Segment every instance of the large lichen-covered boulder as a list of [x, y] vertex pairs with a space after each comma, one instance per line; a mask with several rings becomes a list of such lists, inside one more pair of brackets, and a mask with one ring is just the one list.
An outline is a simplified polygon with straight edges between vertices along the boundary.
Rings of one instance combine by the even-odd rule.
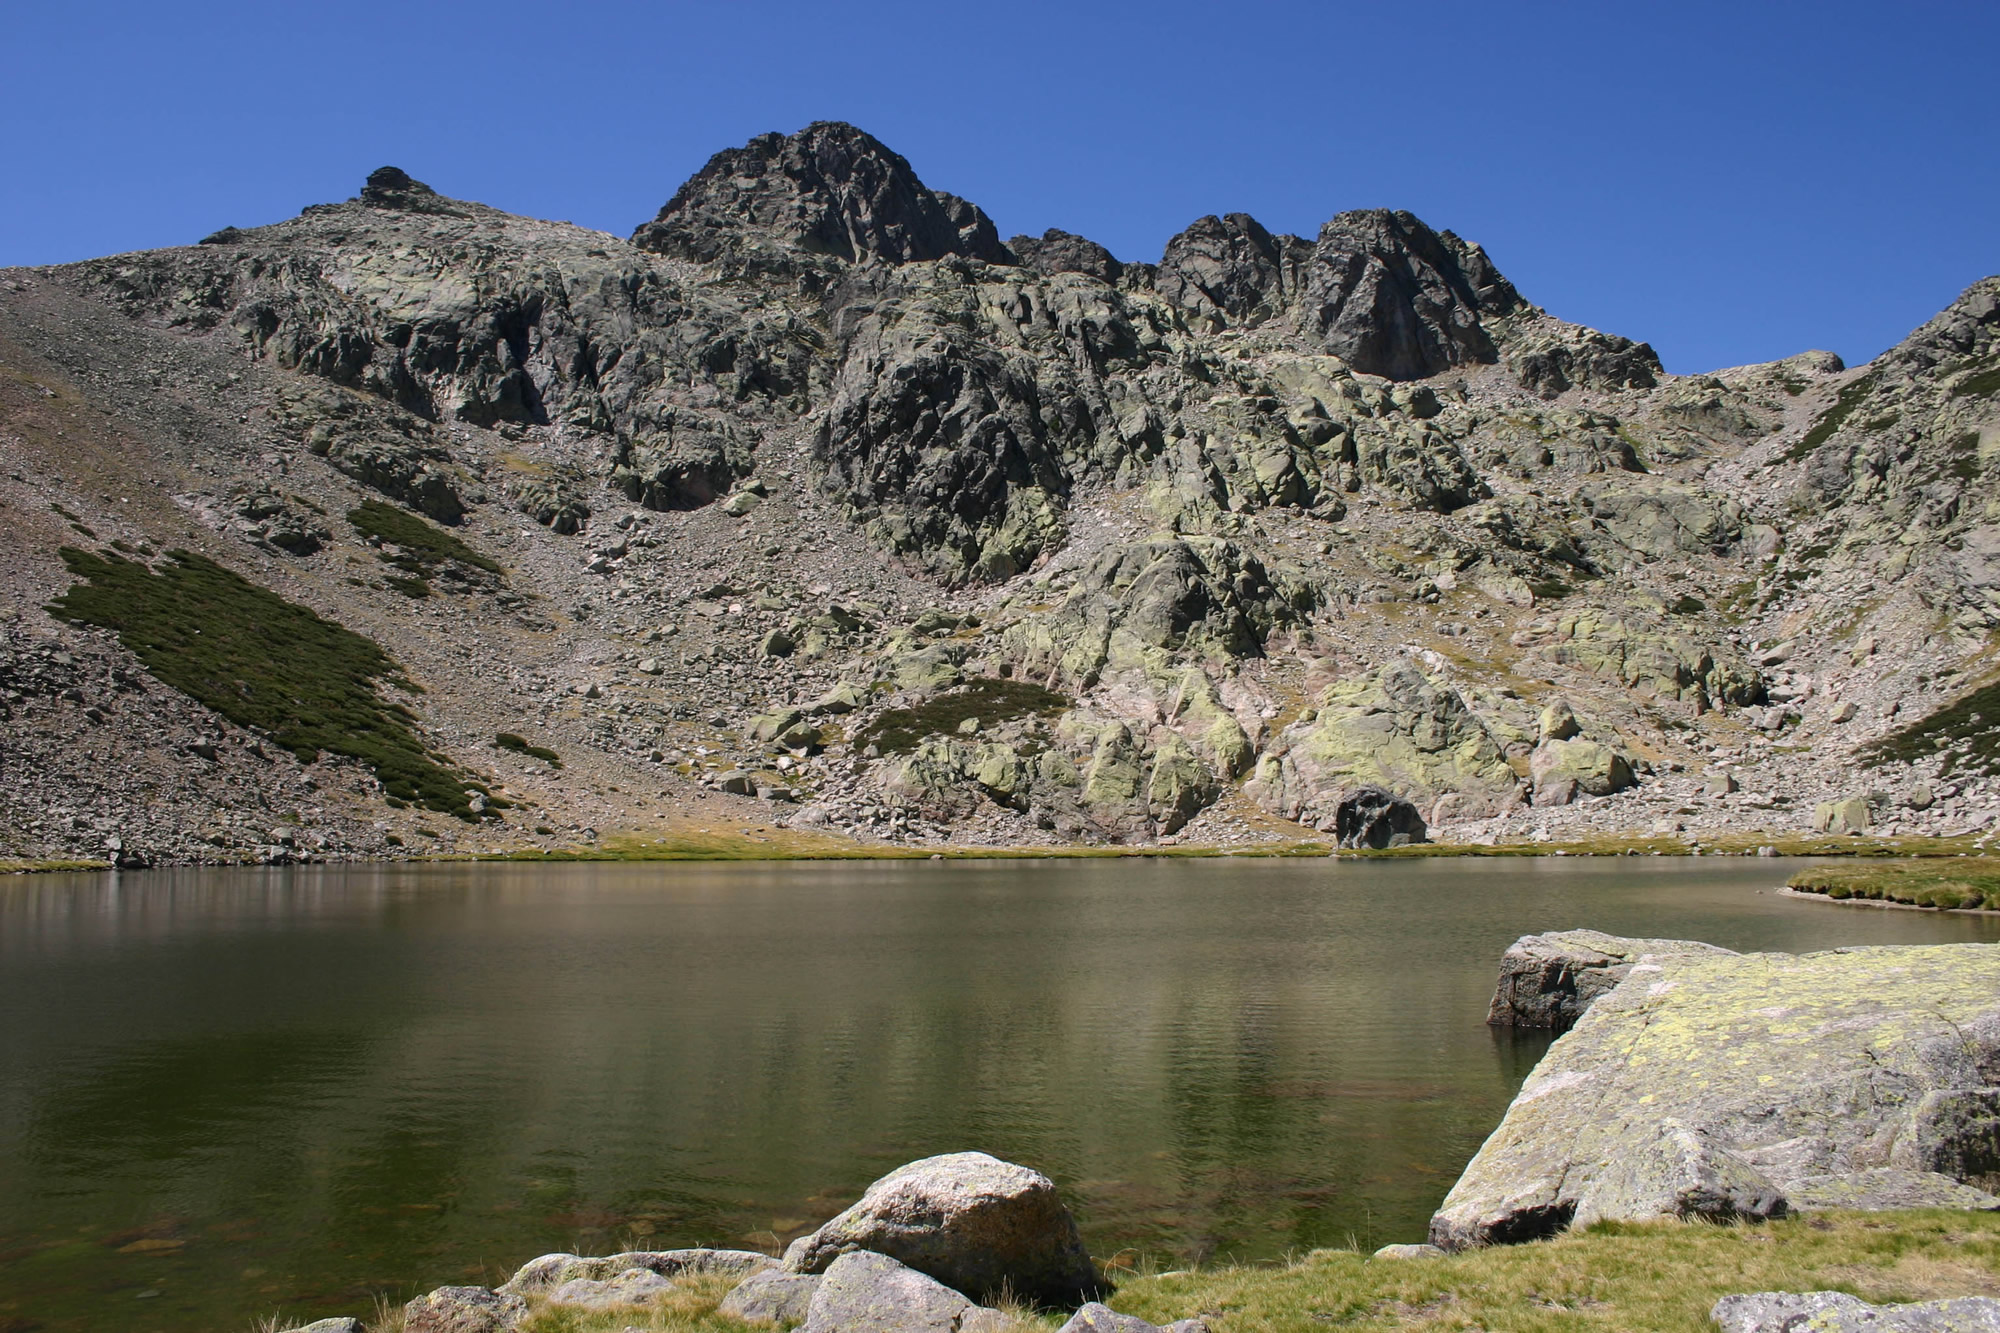
[[1710, 1317], [1723, 1333], [2000, 1333], [2000, 1300], [1983, 1296], [1875, 1306], [1847, 1293], [1832, 1291], [1803, 1292], [1765, 1292], [1723, 1296], [1713, 1308]]
[[1687, 554], [1718, 554], [1729, 550], [1744, 534], [1744, 515], [1739, 503], [1702, 489], [1656, 477], [1623, 475], [1585, 483], [1577, 490], [1577, 499], [1598, 530], [1640, 559], [1661, 559]]
[[[790, 1272], [834, 1274], [832, 1266], [841, 1256], [863, 1251], [885, 1255], [976, 1300], [996, 1299], [1003, 1291], [1036, 1304], [1070, 1307], [1097, 1294], [1102, 1284], [1070, 1215], [1047, 1176], [975, 1151], [928, 1157], [904, 1166], [875, 1182], [857, 1203], [788, 1249], [784, 1264]], [[828, 1284], [823, 1284], [813, 1306], [828, 1298]]]
[[1265, 634], [1294, 617], [1294, 607], [1274, 585], [1271, 571], [1233, 542], [1191, 538], [1131, 543], [1106, 549], [1077, 573], [1069, 595], [1054, 610], [1025, 617], [1002, 634], [1005, 649], [1024, 677], [1066, 681], [1084, 689], [1095, 683], [1107, 669], [1142, 670], [1192, 658], [1213, 657], [1223, 661], [1260, 655]]
[[1865, 833], [1871, 824], [1869, 805], [1864, 797], [1850, 796], [1836, 800], [1818, 803], [1815, 807], [1813, 823], [1815, 832], [1835, 834]]
[[2000, 1170], [2000, 1118], [1987, 1094], [2000, 1086], [2000, 948], [1983, 945], [1860, 948], [1811, 954], [1683, 955], [1643, 959], [1551, 1048], [1431, 1220], [1430, 1240], [1447, 1249], [1539, 1238], [1573, 1223], [1670, 1217], [1776, 1216], [1793, 1206], [1817, 1206], [1830, 1185], [1866, 1172], [1876, 1194], [1940, 1206], [2000, 1207], [2000, 1199], [1970, 1185]]
[[1720, 643], [1707, 642], [1652, 623], [1638, 611], [1612, 612], [1598, 607], [1585, 607], [1535, 621], [1512, 637], [1515, 647], [1530, 648], [1558, 664], [1574, 666], [1648, 694], [1701, 706], [1756, 704], [1765, 698], [1763, 677], [1736, 650]]
[[1566, 1030], [1573, 1026], [1595, 1000], [1614, 989], [1643, 957], [1711, 954], [1724, 955], [1733, 952], [1696, 941], [1620, 937], [1586, 929], [1523, 935], [1503, 954], [1498, 982], [1487, 1019], [1489, 1025]]
[[1429, 798], [1452, 791], [1466, 796], [1468, 809], [1498, 806], [1514, 791], [1516, 780], [1499, 747], [1453, 688], [1400, 660], [1358, 677], [1337, 682], [1321, 694], [1314, 719], [1288, 727], [1267, 751], [1247, 792], [1269, 809], [1319, 828], [1333, 828], [1340, 802], [1360, 787], [1375, 786], [1406, 797]]
[[1536, 805], [1565, 805], [1580, 795], [1605, 796], [1630, 787], [1637, 782], [1632, 768], [1625, 756], [1600, 742], [1580, 739], [1541, 741], [1529, 758]]
[[1214, 775], [1189, 744], [1175, 733], [1163, 730], [1153, 754], [1146, 787], [1148, 813], [1162, 833], [1175, 833], [1215, 798], [1217, 789]]

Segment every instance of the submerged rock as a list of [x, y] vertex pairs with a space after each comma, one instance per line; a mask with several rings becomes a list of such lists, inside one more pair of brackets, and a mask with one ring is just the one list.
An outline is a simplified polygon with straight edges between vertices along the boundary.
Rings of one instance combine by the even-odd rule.
[[935, 1156], [903, 1166], [871, 1185], [859, 1202], [789, 1248], [784, 1263], [793, 1272], [830, 1274], [841, 1256], [864, 1250], [886, 1255], [977, 1300], [997, 1298], [1003, 1291], [1039, 1305], [1069, 1305], [1096, 1295], [1102, 1285], [1070, 1215], [1047, 1176], [979, 1152]]
[[1983, 945], [1861, 948], [1803, 955], [1695, 953], [1644, 957], [1551, 1048], [1432, 1219], [1429, 1239], [1447, 1250], [1533, 1239], [1601, 1219], [1769, 1217], [1826, 1197], [1827, 1178], [1846, 1182], [1885, 1166], [1900, 1174], [1849, 1195], [1854, 1201], [2000, 1208], [2000, 1200], [1969, 1183], [2000, 1170], [2000, 949]]
[[1568, 1030], [1597, 998], [1615, 988], [1642, 957], [1693, 954], [1731, 954], [1728, 950], [1693, 941], [1617, 937], [1588, 929], [1521, 936], [1502, 957], [1499, 980], [1487, 1017], [1488, 1025]]

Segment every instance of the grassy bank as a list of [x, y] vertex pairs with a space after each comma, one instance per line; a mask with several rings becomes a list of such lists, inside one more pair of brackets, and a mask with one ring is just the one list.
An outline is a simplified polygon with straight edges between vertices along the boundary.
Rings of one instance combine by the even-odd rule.
[[1792, 876], [1788, 887], [1801, 892], [1820, 894], [1836, 900], [1870, 900], [1949, 910], [1975, 909], [2000, 910], [2000, 859], [1968, 856], [1916, 861], [1874, 861], [1814, 867]]
[[1717, 1297], [1738, 1291], [1837, 1289], [1880, 1303], [2000, 1293], [2000, 1216], [1948, 1211], [1893, 1214], [1825, 1214], [1760, 1226], [1689, 1224], [1604, 1225], [1544, 1242], [1429, 1260], [1373, 1261], [1355, 1253], [1319, 1252], [1283, 1269], [1235, 1269], [1155, 1276], [1126, 1284], [1113, 1304], [1157, 1323], [1199, 1312], [1215, 1312], [1217, 1333], [1261, 1333], [1335, 1326], [1356, 1329], [1505, 1329], [1512, 1333], [1575, 1330], [1713, 1332], [1707, 1315]]
[[[1511, 1333], [1713, 1333], [1707, 1313], [1722, 1294], [1768, 1290], [1842, 1290], [1877, 1303], [2000, 1294], [2000, 1215], [1927, 1210], [1895, 1214], [1829, 1213], [1764, 1225], [1719, 1226], [1699, 1223], [1606, 1224], [1543, 1242], [1422, 1260], [1374, 1260], [1352, 1251], [1319, 1251], [1282, 1267], [1228, 1267], [1124, 1277], [1111, 1306], [1160, 1324], [1201, 1313], [1217, 1333], [1293, 1333], [1332, 1326], [1358, 1330], [1507, 1330]], [[754, 1327], [715, 1312], [728, 1283], [701, 1278], [683, 1284], [654, 1309], [601, 1312], [541, 1308], [522, 1333], [741, 1333]], [[1060, 1318], [1017, 1318], [1021, 1329], [1056, 1328]], [[372, 1326], [372, 1333], [395, 1333], [401, 1320], [395, 1315]]]
[[0, 858], [0, 874], [16, 874], [40, 872], [68, 872], [101, 871], [111, 869], [111, 862], [103, 860], [61, 859], [18, 859]]

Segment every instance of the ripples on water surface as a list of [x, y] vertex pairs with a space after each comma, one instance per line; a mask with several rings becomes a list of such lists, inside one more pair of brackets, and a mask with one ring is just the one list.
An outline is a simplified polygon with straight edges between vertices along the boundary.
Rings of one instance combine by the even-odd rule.
[[1181, 1262], [1413, 1239], [1543, 1048], [1482, 1025], [1499, 952], [1522, 932], [1578, 926], [1774, 949], [2000, 939], [1997, 921], [1783, 900], [1769, 892], [1796, 867], [1766, 860], [1531, 861], [1138, 861], [374, 867], [33, 877], [0, 886], [0, 1329], [248, 1330], [258, 1314], [367, 1313], [373, 1292], [494, 1278], [536, 1252], [705, 1243], [772, 1247], [832, 1214], [887, 1168], [933, 1152], [975, 1147], [1046, 1170], [1077, 1206], [1092, 1251]]

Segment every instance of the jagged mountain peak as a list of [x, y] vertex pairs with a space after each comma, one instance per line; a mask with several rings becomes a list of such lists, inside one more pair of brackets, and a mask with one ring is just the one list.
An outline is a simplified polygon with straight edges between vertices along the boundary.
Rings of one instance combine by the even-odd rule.
[[644, 249], [704, 263], [741, 247], [769, 244], [859, 261], [913, 262], [957, 255], [1000, 263], [1010, 259], [990, 219], [978, 207], [955, 196], [926, 188], [906, 159], [861, 129], [841, 121], [818, 121], [789, 136], [773, 132], [714, 155], [632, 239]]
[[1271, 232], [1247, 213], [1203, 217], [1168, 242], [1155, 283], [1162, 294], [1213, 329], [1283, 321], [1314, 338], [1358, 370], [1399, 380], [1420, 379], [1457, 366], [1497, 361], [1498, 349], [1483, 320], [1511, 315], [1526, 305], [1481, 249], [1448, 231], [1436, 231], [1407, 210], [1368, 209], [1342, 212], [1323, 225], [1315, 240]]
[[459, 215], [466, 211], [466, 206], [441, 194], [428, 185], [411, 177], [408, 173], [395, 166], [383, 166], [370, 173], [358, 197], [358, 202], [366, 206], [394, 211]]

